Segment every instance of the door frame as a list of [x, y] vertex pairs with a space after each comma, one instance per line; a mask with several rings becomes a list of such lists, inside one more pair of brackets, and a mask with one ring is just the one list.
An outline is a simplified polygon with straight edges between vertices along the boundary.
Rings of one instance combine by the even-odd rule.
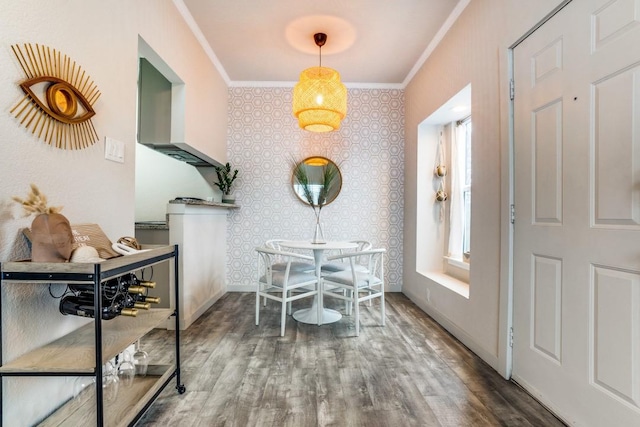
[[514, 77], [514, 49], [552, 18], [573, 0], [563, 0], [546, 15], [508, 47], [507, 54], [507, 65], [508, 69], [507, 76], [509, 88], [507, 92], [509, 97], [508, 110], [508, 178], [509, 182], [508, 195], [508, 200], [506, 208], [508, 222], [507, 245], [507, 263], [506, 268], [507, 282], [506, 306], [501, 307], [506, 320], [501, 336], [504, 345], [505, 377], [511, 380], [513, 367], [513, 331], [514, 277], [513, 255], [514, 251], [514, 234], [515, 226], [513, 212], [515, 201], [515, 131], [513, 85]]

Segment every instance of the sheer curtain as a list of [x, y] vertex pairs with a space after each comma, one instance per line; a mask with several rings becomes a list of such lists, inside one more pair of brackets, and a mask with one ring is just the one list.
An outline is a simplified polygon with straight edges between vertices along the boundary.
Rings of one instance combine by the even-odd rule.
[[452, 127], [454, 128], [451, 146], [451, 169], [450, 173], [451, 181], [450, 208], [449, 229], [448, 256], [452, 258], [462, 260], [463, 256], [463, 246], [464, 215], [463, 212], [464, 207], [463, 193], [465, 165], [465, 155], [466, 127], [457, 123], [452, 123]]

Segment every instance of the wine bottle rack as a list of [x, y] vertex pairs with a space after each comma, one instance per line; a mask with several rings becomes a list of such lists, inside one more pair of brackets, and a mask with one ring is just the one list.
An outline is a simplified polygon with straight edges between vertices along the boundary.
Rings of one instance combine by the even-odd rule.
[[[162, 262], [174, 260], [174, 275], [175, 309], [161, 309], [141, 310], [136, 318], [120, 316], [104, 321], [98, 316], [94, 321], [50, 343], [37, 348], [7, 363], [3, 363], [2, 341], [0, 335], [0, 396], [2, 396], [2, 376], [94, 376], [96, 385], [91, 392], [86, 392], [64, 404], [39, 425], [46, 426], [70, 426], [85, 425], [88, 420], [95, 419], [96, 426], [122, 426], [133, 425], [142, 415], [164, 388], [175, 378], [177, 391], [182, 394], [186, 391], [180, 377], [180, 347], [178, 273], [178, 245], [150, 247], [147, 251], [111, 259], [98, 263], [53, 263], [7, 262], [0, 265], [0, 285], [26, 283], [62, 283], [93, 284], [95, 297], [94, 304], [99, 312], [101, 301], [101, 282]], [[157, 326], [163, 325], [172, 315], [175, 320], [175, 365], [150, 365], [146, 377], [136, 377], [131, 387], [120, 387], [115, 402], [104, 402], [102, 385], [102, 365]], [[2, 320], [2, 302], [0, 298], [0, 323]], [[4, 424], [0, 410], [0, 426]], [[75, 357], [69, 358], [71, 352]]]

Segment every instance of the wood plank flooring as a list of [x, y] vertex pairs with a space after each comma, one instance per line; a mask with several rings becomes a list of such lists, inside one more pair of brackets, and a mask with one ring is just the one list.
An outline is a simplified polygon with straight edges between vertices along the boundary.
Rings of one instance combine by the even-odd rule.
[[[175, 381], [167, 387], [139, 422], [137, 426], [368, 426], [563, 426], [561, 422], [513, 383], [506, 381], [403, 295], [398, 293], [386, 293], [387, 322], [385, 327], [379, 325], [379, 302], [361, 306], [360, 336], [355, 338], [353, 316], [345, 316], [336, 323], [321, 326], [301, 324], [288, 316], [285, 337], [279, 337], [279, 305], [271, 301], [261, 310], [260, 326], [255, 326], [254, 310], [255, 296], [251, 293], [228, 293], [181, 335], [182, 380], [188, 392], [180, 396], [174, 388]], [[166, 363], [173, 358], [173, 340], [169, 331], [154, 330], [142, 343], [154, 363]], [[343, 311], [341, 302], [327, 300], [327, 306]], [[309, 300], [294, 301], [294, 309], [309, 306]]]

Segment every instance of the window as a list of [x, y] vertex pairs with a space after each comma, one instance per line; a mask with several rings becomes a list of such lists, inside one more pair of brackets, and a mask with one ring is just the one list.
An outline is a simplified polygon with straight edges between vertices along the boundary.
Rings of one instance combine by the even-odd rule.
[[471, 202], [471, 170], [472, 166], [471, 157], [471, 135], [472, 129], [471, 118], [470, 116], [465, 119], [457, 123], [459, 131], [459, 138], [463, 140], [463, 144], [464, 156], [460, 156], [463, 163], [459, 166], [463, 172], [463, 184], [461, 189], [462, 193], [463, 207], [462, 211], [463, 221], [462, 246], [462, 253], [465, 259], [470, 259], [470, 236]]
[[470, 256], [471, 178], [471, 116], [450, 124], [454, 130], [451, 135], [450, 151], [451, 165], [450, 202], [448, 223], [449, 235], [447, 260], [459, 267], [467, 268], [467, 265], [460, 263], [468, 263]]
[[[416, 180], [416, 272], [438, 284], [469, 299], [471, 184], [472, 165], [471, 160], [472, 144], [471, 101], [471, 84], [461, 90], [419, 124], [417, 136], [418, 144], [416, 163], [417, 167]], [[444, 191], [449, 198], [444, 202], [439, 201], [438, 191]], [[438, 165], [446, 165], [444, 174], [438, 172]]]

